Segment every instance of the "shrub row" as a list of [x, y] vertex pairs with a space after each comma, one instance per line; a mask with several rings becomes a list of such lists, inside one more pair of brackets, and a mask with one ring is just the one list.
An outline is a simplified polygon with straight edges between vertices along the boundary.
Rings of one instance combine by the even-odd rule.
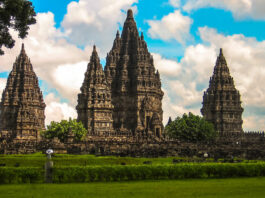
[[44, 170], [41, 168], [32, 168], [20, 167], [16, 168], [12, 167], [1, 167], [0, 170], [0, 184], [4, 184], [25, 183], [43, 183], [44, 179]]
[[85, 182], [104, 181], [119, 181], [142, 180], [172, 179], [199, 178], [217, 178], [240, 177], [248, 177], [265, 176], [265, 163], [247, 164], [239, 163], [241, 164], [190, 164], [168, 165], [150, 165], [128, 166], [110, 166], [66, 167], [55, 168], [53, 173], [53, 181], [56, 183]]
[[[120, 165], [110, 166], [93, 166], [57, 167], [53, 168], [53, 182], [58, 183], [84, 182], [105, 181], [119, 181], [142, 180], [174, 179], [197, 178], [219, 178], [242, 177], [250, 177], [265, 176], [265, 163], [256, 163], [220, 164], [209, 163], [201, 164], [194, 164], [188, 163], [190, 164], [164, 165], [136, 165], [124, 166]], [[44, 170], [40, 168], [24, 168], [20, 167], [16, 168], [12, 167], [0, 167], [0, 184], [21, 183], [44, 183]]]

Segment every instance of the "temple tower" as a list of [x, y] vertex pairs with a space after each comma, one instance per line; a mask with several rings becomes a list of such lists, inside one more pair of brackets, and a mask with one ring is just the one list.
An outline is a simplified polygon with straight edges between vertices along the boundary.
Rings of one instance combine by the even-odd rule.
[[78, 116], [77, 120], [82, 122], [84, 126], [88, 131], [91, 135], [92, 134], [113, 133], [113, 121], [112, 116], [113, 110], [113, 106], [111, 102], [111, 91], [106, 81], [104, 73], [95, 47], [94, 45], [92, 54], [90, 58], [90, 62], [89, 62], [83, 83], [80, 89], [81, 93], [78, 96], [78, 104], [76, 108], [77, 110]]
[[114, 127], [123, 131], [131, 131], [137, 133], [143, 132], [148, 135], [154, 135], [160, 137], [162, 134], [163, 129], [162, 118], [163, 117], [162, 104], [163, 93], [161, 89], [161, 84], [159, 72], [155, 70], [152, 54], [149, 53], [143, 34], [139, 35], [134, 19], [132, 10], [128, 9], [127, 16], [121, 36], [118, 31], [112, 47], [106, 58], [105, 74], [107, 81], [111, 86], [112, 98], [112, 103], [114, 106], [114, 112], [113, 116], [114, 120]]
[[45, 129], [45, 117], [44, 113], [46, 105], [43, 100], [43, 96], [38, 84], [38, 79], [34, 71], [30, 60], [26, 54], [24, 47], [24, 44], [22, 44], [22, 48], [20, 53], [13, 65], [13, 68], [8, 77], [7, 81], [7, 85], [2, 94], [2, 99], [0, 105], [0, 130], [2, 138], [6, 137], [25, 140], [37, 140], [40, 131]]
[[220, 49], [220, 53], [217, 59], [214, 69], [213, 75], [210, 79], [209, 83], [209, 87], [205, 93], [204, 91], [203, 102], [203, 106], [201, 112], [205, 119], [213, 123], [217, 131], [221, 133], [234, 132], [243, 132], [242, 125], [243, 121], [242, 120], [242, 115], [243, 109], [241, 106], [240, 93], [235, 87], [233, 79], [230, 74], [225, 58], [223, 54], [222, 49]]

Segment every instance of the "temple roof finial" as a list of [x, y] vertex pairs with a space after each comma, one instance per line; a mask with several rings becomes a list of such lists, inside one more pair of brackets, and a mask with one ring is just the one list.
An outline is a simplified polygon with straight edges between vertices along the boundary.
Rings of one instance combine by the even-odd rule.
[[142, 31], [141, 34], [141, 40], [144, 40], [144, 36]]
[[133, 20], [133, 13], [132, 9], [128, 9], [127, 13], [127, 17], [128, 19], [132, 18]]
[[116, 38], [119, 38], [120, 36], [119, 29], [118, 31], [117, 29]]
[[220, 48], [220, 52], [219, 56], [223, 56], [223, 50], [224, 49]]
[[22, 43], [21, 52], [21, 53], [25, 53], [24, 43]]

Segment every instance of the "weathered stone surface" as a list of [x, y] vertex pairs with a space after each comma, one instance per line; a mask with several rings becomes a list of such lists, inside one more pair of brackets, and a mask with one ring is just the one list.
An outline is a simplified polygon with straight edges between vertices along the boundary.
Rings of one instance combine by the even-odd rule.
[[45, 129], [44, 123], [45, 117], [44, 112], [45, 108], [45, 104], [43, 100], [43, 96], [38, 84], [38, 79], [34, 71], [30, 60], [26, 54], [23, 43], [21, 51], [14, 64], [13, 68], [8, 77], [6, 87], [3, 92], [1, 101], [0, 106], [0, 133], [2, 138], [20, 139], [29, 140], [37, 140], [40, 131]]
[[107, 81], [111, 85], [112, 103], [114, 106], [113, 118], [114, 124], [114, 128], [122, 132], [132, 133], [136, 135], [144, 133], [145, 135], [161, 137], [163, 131], [162, 116], [163, 118], [162, 103], [163, 94], [161, 87], [160, 75], [155, 69], [152, 56], [148, 51], [146, 41], [145, 43], [143, 33], [140, 37], [134, 20], [132, 10], [128, 10], [121, 37], [118, 31], [111, 50], [108, 54], [104, 70]]
[[243, 108], [241, 107], [240, 94], [238, 90], [235, 87], [233, 79], [230, 74], [225, 58], [223, 54], [222, 49], [220, 49], [220, 53], [217, 59], [216, 64], [214, 68], [213, 76], [210, 78], [209, 87], [205, 93], [204, 91], [203, 102], [203, 106], [201, 110], [202, 114], [206, 120], [213, 123], [217, 131], [221, 133], [234, 132], [243, 132], [242, 125], [243, 121], [242, 120], [242, 116]]
[[111, 102], [111, 92], [109, 87], [106, 81], [105, 77], [98, 55], [96, 51], [96, 47], [94, 46], [92, 54], [85, 74], [85, 78], [81, 88], [81, 92], [78, 96], [78, 104], [76, 108], [77, 110], [78, 116], [77, 120], [82, 122], [84, 126], [88, 131], [89, 133], [93, 134], [114, 133], [113, 126], [113, 121], [112, 117], [113, 109], [114, 108]]

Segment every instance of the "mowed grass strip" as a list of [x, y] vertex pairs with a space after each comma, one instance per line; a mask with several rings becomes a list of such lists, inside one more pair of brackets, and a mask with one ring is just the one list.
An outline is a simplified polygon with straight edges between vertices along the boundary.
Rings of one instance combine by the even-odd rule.
[[100, 183], [72, 184], [33, 184], [11, 185], [0, 185], [0, 197], [3, 198], [88, 198], [102, 198], [107, 197], [112, 198], [136, 198], [172, 198], [170, 197], [179, 198], [222, 198], [247, 198], [251, 197], [256, 198], [264, 198], [265, 194], [265, 180], [264, 176], [259, 178], [214, 179], [199, 179], [179, 180], [145, 181], [123, 182]]
[[[198, 162], [206, 162], [211, 163], [215, 160], [211, 158], [207, 159], [204, 159], [196, 157], [189, 158], [187, 157], [168, 157], [148, 158], [128, 157], [106, 156], [83, 155], [59, 154], [55, 154], [52, 158], [55, 167], [68, 166], [91, 166], [114, 165], [140, 165], [145, 164], [162, 165], [175, 163]], [[45, 154], [39, 153], [31, 154], [22, 155], [24, 154], [12, 155], [0, 155], [0, 166], [11, 167], [43, 167], [45, 163], [47, 158]], [[250, 163], [261, 162], [256, 160], [244, 160], [240, 159], [239, 161], [246, 163]], [[219, 162], [223, 162], [225, 159], [219, 159]], [[237, 159], [234, 160], [237, 161]]]
[[[54, 165], [58, 167], [61, 166], [84, 166], [107, 165], [119, 165], [123, 164], [130, 165], [140, 165], [146, 162], [150, 162], [153, 164], [172, 164], [174, 157], [148, 158], [121, 157], [113, 156], [105, 156], [85, 155], [81, 155], [59, 154], [55, 154], [52, 158]], [[43, 167], [45, 163], [47, 158], [45, 154], [39, 153], [34, 154], [20, 155], [0, 155], [0, 164], [9, 167]], [[177, 158], [183, 161], [187, 161], [189, 158]]]

